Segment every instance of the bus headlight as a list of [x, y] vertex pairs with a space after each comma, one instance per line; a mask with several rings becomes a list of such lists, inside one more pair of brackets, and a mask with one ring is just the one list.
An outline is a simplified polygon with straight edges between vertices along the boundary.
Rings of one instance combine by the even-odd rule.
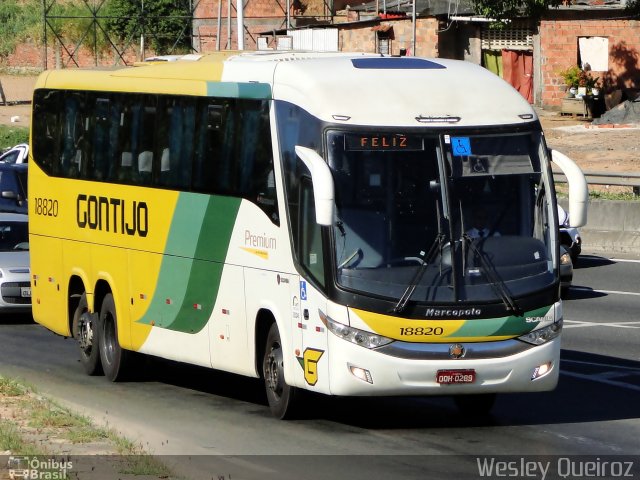
[[320, 313], [320, 318], [327, 327], [330, 332], [339, 337], [352, 343], [369, 349], [373, 349], [393, 342], [394, 340], [387, 337], [368, 332], [363, 331], [337, 322], [321, 312]]
[[541, 345], [550, 341], [559, 336], [562, 330], [562, 319], [555, 322], [548, 326], [537, 330], [532, 331], [525, 335], [518, 337], [519, 340], [535, 345]]

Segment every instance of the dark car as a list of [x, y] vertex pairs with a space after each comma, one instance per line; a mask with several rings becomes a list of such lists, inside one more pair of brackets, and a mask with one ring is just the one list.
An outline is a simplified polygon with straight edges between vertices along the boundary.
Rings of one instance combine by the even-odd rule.
[[27, 196], [27, 179], [28, 163], [13, 164], [0, 162], [0, 211], [6, 212], [23, 213], [28, 213]]

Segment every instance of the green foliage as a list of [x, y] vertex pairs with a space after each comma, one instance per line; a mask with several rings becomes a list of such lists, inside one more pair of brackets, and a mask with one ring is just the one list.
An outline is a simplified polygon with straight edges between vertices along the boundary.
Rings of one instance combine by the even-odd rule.
[[105, 26], [110, 35], [120, 39], [125, 44], [137, 39], [144, 33], [148, 48], [159, 54], [163, 54], [190, 51], [190, 32], [191, 14], [189, 0], [108, 0], [104, 8]]
[[640, 0], [627, 0], [625, 7], [627, 14], [637, 17], [640, 17]]
[[29, 129], [26, 127], [16, 127], [10, 126], [0, 125], [0, 151], [4, 150], [20, 143], [27, 143], [29, 136]]
[[582, 70], [576, 65], [574, 65], [558, 73], [563, 79], [567, 87], [572, 87], [577, 88], [579, 85], [579, 77]]
[[472, 0], [475, 9], [478, 13], [501, 22], [523, 17], [528, 17], [534, 20], [540, 19], [543, 14], [550, 8], [559, 6], [563, 0]]
[[38, 0], [23, 0], [21, 1], [0, 1], [0, 57], [5, 57], [14, 51], [17, 44], [28, 38], [32, 37], [36, 33], [38, 29], [42, 30], [42, 9]]
[[563, 79], [568, 88], [572, 88], [585, 87], [589, 90], [598, 86], [599, 77], [593, 77], [590, 71], [583, 70], [576, 65], [574, 65], [558, 73]]
[[[61, 41], [72, 51], [80, 44], [93, 50], [104, 51], [110, 47], [109, 39], [116, 45], [127, 46], [132, 43], [136, 44], [143, 32], [147, 41], [147, 47], [158, 54], [190, 52], [191, 1], [187, 0], [107, 0], [102, 2], [79, 0], [46, 0], [47, 16], [47, 40], [50, 46]], [[0, 0], [0, 57], [6, 56], [15, 50], [16, 45], [28, 39], [40, 44], [43, 39], [43, 0]]]
[[94, 10], [92, 5], [81, 0], [47, 0], [49, 8], [47, 13], [48, 17], [48, 26], [47, 39], [49, 44], [54, 44], [61, 39], [65, 41], [65, 44], [72, 45], [82, 44], [91, 49], [100, 49], [106, 47], [107, 44], [102, 37], [101, 31], [97, 29], [98, 37], [94, 36], [94, 20], [93, 22]]

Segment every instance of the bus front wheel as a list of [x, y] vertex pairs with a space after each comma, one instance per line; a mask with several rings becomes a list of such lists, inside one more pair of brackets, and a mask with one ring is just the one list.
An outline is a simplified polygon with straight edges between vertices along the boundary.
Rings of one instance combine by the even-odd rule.
[[122, 349], [118, 342], [117, 325], [117, 319], [114, 299], [110, 292], [104, 298], [100, 312], [99, 329], [99, 348], [101, 361], [105, 376], [112, 382], [123, 380], [126, 375], [127, 367], [129, 362], [130, 352]]
[[298, 393], [297, 389], [286, 384], [284, 374], [283, 351], [279, 333], [276, 323], [271, 326], [267, 336], [265, 352], [263, 359], [263, 374], [265, 383], [266, 393], [271, 413], [277, 418], [281, 419], [292, 418], [294, 415]]
[[102, 372], [100, 361], [100, 355], [98, 345], [98, 315], [89, 312], [86, 293], [83, 293], [75, 310], [72, 321], [72, 334], [78, 343], [80, 352], [80, 360], [87, 375], [100, 375]]

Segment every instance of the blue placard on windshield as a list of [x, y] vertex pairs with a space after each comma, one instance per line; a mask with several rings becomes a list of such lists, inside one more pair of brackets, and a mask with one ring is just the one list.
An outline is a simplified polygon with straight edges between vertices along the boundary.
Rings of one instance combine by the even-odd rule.
[[452, 152], [454, 156], [468, 156], [472, 155], [471, 147], [470, 142], [470, 137], [451, 137], [451, 144]]

